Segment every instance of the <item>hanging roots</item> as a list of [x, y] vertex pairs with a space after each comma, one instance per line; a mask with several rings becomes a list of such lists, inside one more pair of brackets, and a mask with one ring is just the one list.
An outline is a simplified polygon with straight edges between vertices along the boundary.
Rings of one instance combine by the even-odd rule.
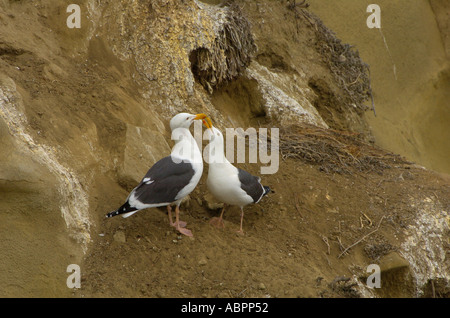
[[214, 89], [227, 82], [239, 76], [247, 67], [250, 63], [252, 56], [256, 52], [256, 48], [251, 31], [249, 22], [243, 15], [239, 6], [230, 1], [227, 5], [227, 14], [222, 29], [218, 34], [211, 48], [207, 48], [201, 47], [191, 52], [190, 57], [192, 71], [196, 79], [211, 93]]

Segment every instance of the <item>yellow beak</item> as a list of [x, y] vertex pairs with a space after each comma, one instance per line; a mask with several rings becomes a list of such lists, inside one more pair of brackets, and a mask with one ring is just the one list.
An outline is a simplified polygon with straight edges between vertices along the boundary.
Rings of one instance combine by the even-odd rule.
[[210, 118], [208, 117], [204, 117], [206, 118], [202, 120], [203, 124], [209, 129], [213, 128], [212, 127], [212, 123]]
[[203, 113], [199, 113], [201, 114], [196, 114], [194, 120], [198, 120], [202, 119], [203, 120], [205, 118], [207, 118], [207, 115]]

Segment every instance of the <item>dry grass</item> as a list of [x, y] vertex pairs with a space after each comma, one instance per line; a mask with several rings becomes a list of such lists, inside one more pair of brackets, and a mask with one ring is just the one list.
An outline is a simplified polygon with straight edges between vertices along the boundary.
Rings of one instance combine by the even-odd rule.
[[305, 124], [301, 126], [291, 126], [283, 129], [280, 133], [280, 152], [283, 159], [292, 158], [300, 160], [310, 164], [319, 165], [321, 170], [327, 173], [331, 172], [340, 173], [350, 173], [356, 169], [358, 171], [374, 171], [380, 173], [385, 169], [390, 168], [395, 164], [410, 164], [405, 159], [398, 155], [387, 152], [372, 146], [363, 141], [359, 136], [359, 134], [329, 129], [324, 129], [314, 126]]
[[333, 31], [327, 28], [319, 18], [304, 8], [308, 7], [303, 3], [296, 3], [295, 2], [288, 4], [288, 8], [294, 11], [297, 18], [302, 17], [315, 31], [317, 38], [315, 46], [316, 50], [321, 54], [340, 88], [346, 93], [347, 97], [344, 103], [349, 107], [353, 107], [361, 113], [369, 109], [365, 102], [370, 99], [372, 104], [372, 109], [375, 114], [375, 107], [373, 99], [370, 77], [370, 72], [369, 65], [363, 62], [359, 55], [358, 51], [353, 49], [351, 45], [344, 43], [336, 37]]

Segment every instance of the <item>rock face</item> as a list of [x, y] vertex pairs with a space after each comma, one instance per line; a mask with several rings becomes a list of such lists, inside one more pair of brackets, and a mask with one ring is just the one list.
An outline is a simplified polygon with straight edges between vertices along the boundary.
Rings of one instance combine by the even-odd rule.
[[448, 240], [449, 234], [450, 216], [436, 197], [427, 197], [421, 200], [412, 199], [411, 206], [417, 210], [415, 222], [407, 227], [407, 239], [402, 243], [401, 252], [404, 257], [409, 263], [417, 285], [417, 291], [418, 295], [422, 295], [424, 286], [428, 283], [434, 281], [441, 281], [448, 282], [450, 279], [450, 264], [447, 257], [448, 251]]
[[[125, 262], [137, 242], [148, 244], [150, 254], [131, 259], [123, 269], [132, 271], [150, 259], [164, 269], [170, 260], [184, 261], [181, 250], [172, 255], [161, 240], [173, 242], [165, 216], [158, 211], [133, 220], [116, 219], [106, 223], [103, 215], [119, 206], [153, 163], [170, 153], [171, 145], [168, 121], [177, 112], [208, 113], [217, 127], [288, 127], [305, 123], [323, 129], [334, 128], [361, 134], [361, 140], [371, 140], [371, 135], [360, 110], [348, 104], [349, 96], [336, 80], [317, 45], [319, 20], [312, 19], [310, 14], [274, 1], [212, 3], [197, 1], [120, 1], [108, 2], [88, 0], [81, 3], [81, 28], [68, 29], [66, 6], [57, 0], [28, 3], [2, 1], [0, 5], [0, 137], [2, 148], [0, 155], [0, 208], [3, 220], [0, 226], [0, 246], [5, 255], [0, 264], [0, 296], [72, 296], [72, 291], [66, 285], [66, 269], [69, 264], [85, 263], [87, 297], [107, 292], [95, 278], [100, 260]], [[415, 213], [405, 229], [397, 251], [408, 263], [416, 294], [421, 296], [428, 283], [438, 279], [449, 282], [449, 267], [445, 250], [448, 234], [448, 200], [411, 195]], [[283, 225], [274, 221], [266, 226], [268, 231], [280, 234], [279, 241], [268, 243], [273, 254], [267, 264], [272, 274], [260, 268], [259, 256], [265, 255], [256, 238], [244, 257], [250, 257], [250, 266], [241, 268], [256, 293], [271, 294], [278, 281], [273, 279], [278, 270], [276, 258], [281, 249], [293, 276], [298, 278], [295, 257], [317, 238], [316, 232], [298, 241], [299, 229], [290, 222]], [[299, 168], [307, 170], [311, 163], [287, 160], [280, 174], [265, 177], [274, 185], [274, 201], [252, 208], [253, 214], [263, 218], [268, 212], [282, 219], [292, 214], [292, 191], [310, 191], [300, 183]], [[193, 281], [197, 281], [195, 263], [205, 269], [215, 265], [217, 245], [232, 260], [230, 247], [237, 243], [244, 252], [248, 243], [235, 242], [236, 235], [224, 240], [214, 234], [211, 238], [216, 246], [203, 245], [205, 240], [177, 239], [177, 249], [187, 244], [201, 249], [191, 268], [187, 259], [182, 267]], [[203, 219], [212, 216], [222, 206], [206, 195], [205, 185], [201, 183], [184, 206], [198, 232], [210, 236], [208, 227], [203, 228]], [[316, 210], [340, 213], [320, 191], [293, 203], [297, 213], [301, 208]], [[132, 284], [137, 284], [142, 294], [133, 294], [134, 287], [127, 284], [124, 291], [130, 296], [170, 295], [171, 286], [157, 288], [137, 277]], [[313, 250], [310, 264], [304, 270], [327, 279], [339, 272], [322, 268], [323, 251]], [[288, 282], [280, 296], [317, 296], [315, 287], [299, 291]], [[197, 296], [230, 295], [232, 280], [220, 284], [220, 290], [201, 290]], [[359, 287], [352, 295], [377, 296], [375, 292], [365, 290], [356, 274], [353, 279]], [[348, 145], [342, 150], [357, 161], [358, 153]], [[449, 183], [442, 183], [438, 198], [445, 198]], [[227, 229], [233, 221], [233, 212], [226, 213]], [[150, 232], [151, 225], [162, 229], [162, 235]], [[217, 272], [224, 272], [231, 264], [226, 262]], [[363, 180], [353, 175], [355, 183]], [[244, 167], [256, 171], [251, 164]], [[108, 233], [99, 237], [95, 232]]]
[[[122, 60], [135, 62], [136, 72], [132, 77], [140, 83], [143, 95], [148, 103], [169, 113], [177, 112], [202, 107], [213, 113], [217, 121], [225, 123], [226, 117], [220, 112], [232, 111], [233, 107], [238, 108], [240, 113], [251, 117], [268, 115], [272, 119], [283, 123], [303, 121], [322, 126], [327, 126], [312, 104], [315, 95], [308, 86], [307, 77], [303, 70], [289, 65], [284, 56], [274, 55], [256, 46], [266, 46], [270, 40], [267, 35], [254, 33], [257, 28], [251, 25], [238, 5], [224, 6], [211, 5], [197, 1], [183, 3], [159, 1], [154, 1], [149, 4], [138, 2], [130, 3], [122, 0], [118, 6], [94, 7], [91, 16], [98, 16], [98, 11], [107, 10], [100, 18], [100, 26], [95, 31], [95, 36], [106, 40], [113, 53]], [[243, 87], [241, 94], [229, 95], [227, 84], [240, 77], [239, 87]], [[290, 72], [282, 72], [276, 67], [287, 67]], [[260, 11], [252, 5], [246, 12]], [[261, 56], [262, 65], [251, 57]], [[294, 54], [295, 46], [289, 49], [285, 54]], [[270, 59], [281, 60], [278, 64]], [[202, 85], [206, 90], [197, 85]]]

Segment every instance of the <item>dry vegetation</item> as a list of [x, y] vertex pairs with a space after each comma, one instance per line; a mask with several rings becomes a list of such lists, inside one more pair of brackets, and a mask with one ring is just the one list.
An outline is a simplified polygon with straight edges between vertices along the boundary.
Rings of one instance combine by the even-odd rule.
[[223, 28], [219, 33], [214, 43], [214, 47], [211, 50], [203, 47], [197, 49], [190, 53], [190, 58], [192, 71], [197, 80], [211, 93], [215, 88], [236, 78], [242, 73], [250, 63], [252, 57], [256, 50], [256, 48], [251, 30], [249, 21], [243, 15], [239, 6], [231, 2], [227, 10], [226, 22], [223, 24]]
[[375, 114], [375, 107], [373, 99], [370, 77], [370, 67], [361, 59], [357, 50], [353, 50], [353, 46], [342, 42], [333, 31], [326, 27], [320, 19], [315, 15], [306, 10], [308, 6], [305, 2], [297, 3], [294, 1], [288, 4], [288, 8], [294, 11], [297, 17], [303, 16], [305, 21], [311, 25], [315, 31], [317, 38], [315, 48], [321, 55], [334, 77], [339, 87], [346, 92], [346, 98], [341, 102], [348, 107], [354, 107], [360, 114], [369, 109], [364, 103], [371, 98], [372, 108]]
[[386, 152], [370, 145], [363, 141], [357, 133], [320, 128], [315, 126], [306, 125], [293, 126], [285, 128], [281, 131], [280, 149], [283, 159], [288, 158], [299, 159], [306, 163], [318, 165], [320, 170], [326, 172], [345, 173], [349, 173], [355, 169], [361, 171], [381, 172], [383, 169], [390, 168], [394, 165], [405, 164], [409, 163], [405, 159], [398, 155]]

